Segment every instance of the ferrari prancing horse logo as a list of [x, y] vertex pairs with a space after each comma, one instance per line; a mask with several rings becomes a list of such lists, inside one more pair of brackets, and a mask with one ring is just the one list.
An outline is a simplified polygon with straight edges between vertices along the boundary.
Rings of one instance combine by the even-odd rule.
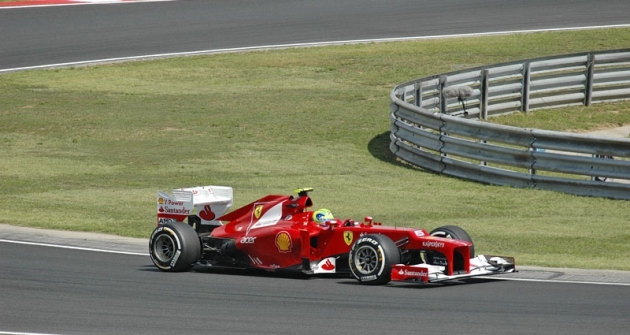
[[343, 237], [345, 242], [348, 246], [350, 246], [353, 240], [353, 232], [351, 231], [346, 231], [343, 233]]
[[254, 210], [254, 215], [256, 219], [259, 219], [262, 213], [263, 207], [263, 205], [257, 205]]

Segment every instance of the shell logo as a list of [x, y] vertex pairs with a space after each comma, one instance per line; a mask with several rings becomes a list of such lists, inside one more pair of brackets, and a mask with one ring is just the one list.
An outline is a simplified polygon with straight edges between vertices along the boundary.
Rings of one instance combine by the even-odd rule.
[[291, 252], [292, 246], [292, 241], [291, 237], [289, 233], [285, 231], [282, 231], [277, 234], [275, 239], [275, 243], [278, 249], [281, 253]]
[[158, 204], [164, 204], [164, 199], [160, 197], [158, 200]]

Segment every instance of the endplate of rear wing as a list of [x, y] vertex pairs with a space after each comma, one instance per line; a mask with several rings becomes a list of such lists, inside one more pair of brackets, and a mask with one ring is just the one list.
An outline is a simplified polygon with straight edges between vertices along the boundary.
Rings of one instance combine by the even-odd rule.
[[231, 187], [223, 186], [209, 186], [200, 186], [188, 188], [175, 189], [171, 192], [157, 191], [157, 216], [158, 224], [171, 220], [182, 221], [190, 215], [198, 215], [201, 224], [210, 225], [219, 225], [222, 223], [215, 219], [226, 213], [233, 203], [233, 191]]

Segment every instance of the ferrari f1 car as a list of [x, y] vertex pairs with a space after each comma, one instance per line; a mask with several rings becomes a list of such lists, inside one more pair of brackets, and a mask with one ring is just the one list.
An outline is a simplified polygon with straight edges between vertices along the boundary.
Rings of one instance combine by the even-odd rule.
[[189, 271], [195, 265], [244, 269], [300, 272], [308, 275], [329, 274], [351, 275], [361, 283], [379, 285], [394, 281], [434, 282], [516, 271], [513, 257], [475, 255], [472, 239], [462, 228], [455, 226], [444, 226], [429, 232], [423, 229], [386, 226], [367, 217], [362, 222], [335, 219], [328, 210], [312, 211], [313, 203], [309, 195], [311, 188], [296, 190], [297, 195], [268, 195], [230, 212], [228, 211], [234, 200], [232, 187], [218, 186], [202, 186], [174, 190], [170, 193], [159, 191], [157, 195], [157, 226], [149, 239], [150, 258], [158, 269], [169, 272]]

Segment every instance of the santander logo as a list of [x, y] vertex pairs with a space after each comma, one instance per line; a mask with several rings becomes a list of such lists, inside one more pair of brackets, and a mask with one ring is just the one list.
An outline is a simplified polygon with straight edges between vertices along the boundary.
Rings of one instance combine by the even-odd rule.
[[211, 209], [210, 205], [205, 205], [203, 208], [198, 214], [200, 218], [206, 221], [210, 221], [214, 220], [216, 215], [215, 214]]
[[428, 276], [428, 272], [424, 271], [411, 271], [406, 269], [402, 269], [397, 273], [402, 276], [409, 276], [424, 277]]
[[321, 266], [322, 269], [327, 271], [331, 271], [335, 269], [335, 265], [329, 260], [331, 259], [327, 259], [325, 263]]

